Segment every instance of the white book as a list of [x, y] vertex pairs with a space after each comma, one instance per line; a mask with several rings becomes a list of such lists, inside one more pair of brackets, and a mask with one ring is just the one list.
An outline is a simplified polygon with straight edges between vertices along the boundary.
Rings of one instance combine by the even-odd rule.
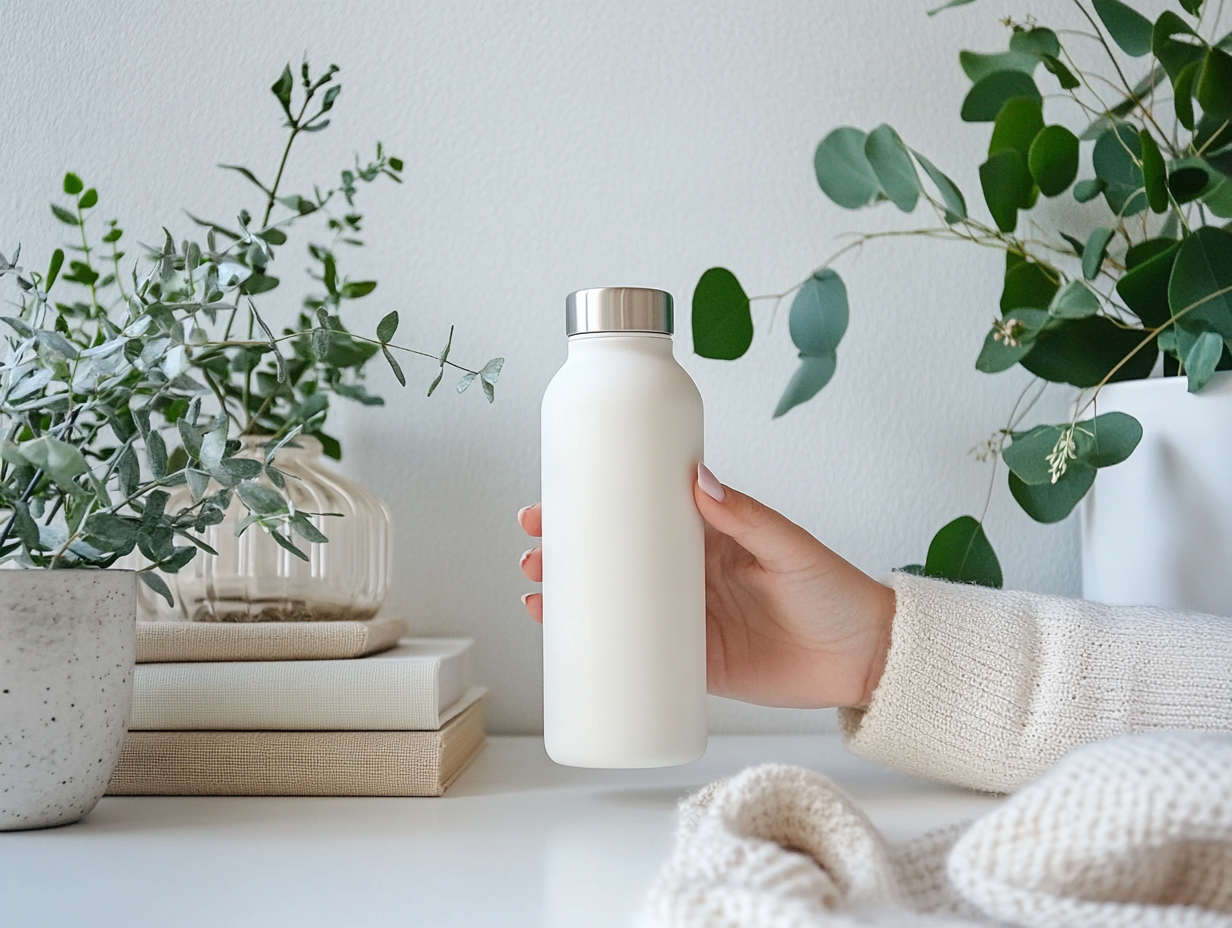
[[439, 729], [452, 706], [462, 699], [471, 683], [469, 661], [471, 639], [406, 639], [392, 650], [355, 659], [240, 662], [149, 663], [137, 665], [134, 672], [134, 700], [130, 730], [240, 730], [407, 731]]

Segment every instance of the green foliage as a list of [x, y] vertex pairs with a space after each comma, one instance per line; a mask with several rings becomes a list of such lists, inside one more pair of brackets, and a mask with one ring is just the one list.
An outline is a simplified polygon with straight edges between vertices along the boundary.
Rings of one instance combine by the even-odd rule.
[[741, 357], [752, 343], [753, 329], [749, 298], [733, 273], [724, 268], [716, 267], [708, 270], [703, 274], [694, 292], [692, 304], [692, 329], [695, 352], [703, 357], [730, 360]]
[[962, 583], [970, 583], [999, 589], [1003, 582], [1001, 566], [980, 522], [970, 516], [962, 516], [945, 525], [936, 535], [930, 544], [922, 575]]
[[[864, 233], [821, 265], [847, 319], [846, 289], [830, 265], [848, 252], [878, 238], [913, 234], [1003, 250], [1007, 259], [999, 303], [976, 360], [977, 370], [993, 374], [1021, 366], [1040, 383], [1078, 388], [1072, 421], [1023, 430], [1021, 419], [1034, 402], [1019, 403], [1005, 428], [979, 449], [981, 457], [1006, 458], [1011, 493], [1025, 512], [1042, 523], [1066, 518], [1090, 488], [1100, 467], [1111, 466], [1130, 454], [1142, 433], [1136, 422], [1108, 415], [1080, 421], [1106, 383], [1148, 377], [1162, 356], [1165, 376], [1186, 375], [1191, 392], [1201, 390], [1216, 370], [1232, 368], [1232, 222], [1232, 155], [1232, 35], [1209, 35], [1214, 16], [1201, 17], [1202, 0], [1179, 0], [1180, 9], [1147, 16], [1130, 0], [1075, 0], [1071, 20], [1053, 29], [1008, 21], [1008, 46], [992, 52], [960, 51], [958, 63], [971, 84], [958, 113], [962, 121], [992, 124], [978, 173], [988, 218], [970, 215], [961, 189], [885, 124], [868, 133], [847, 125], [827, 134], [817, 149], [813, 168], [823, 194], [842, 208], [857, 209], [888, 201], [908, 213], [924, 201], [940, 222], [927, 228]], [[816, 340], [801, 336], [796, 321], [822, 318], [817, 275], [802, 283], [792, 309], [792, 336], [802, 360], [775, 412], [776, 417], [817, 394], [834, 375], [839, 334]], [[990, 549], [977, 521], [963, 516], [938, 533], [926, 563], [908, 569], [935, 576], [967, 580], [952, 552]], [[1038, 196], [1057, 197], [1068, 191], [1085, 207], [1083, 226], [1050, 229], [1052, 214], [1035, 214]], [[753, 337], [748, 298], [736, 284], [730, 304], [739, 311], [740, 339], [719, 357], [738, 358]], [[695, 338], [717, 337], [728, 316], [694, 314]], [[930, 15], [975, 1], [952, 0], [929, 11]], [[1089, 124], [1079, 136], [1065, 127], [1077, 118]], [[917, 165], [936, 191], [923, 186]]]
[[815, 395], [832, 379], [837, 363], [837, 348], [847, 328], [849, 313], [846, 289], [840, 277], [829, 268], [819, 271], [801, 285], [791, 307], [789, 325], [792, 340], [799, 351], [800, 364], [774, 412], [775, 419]]
[[[247, 512], [240, 529], [258, 525], [295, 556], [307, 557], [291, 537], [318, 544], [328, 540], [290, 501], [274, 454], [301, 434], [314, 434], [335, 458], [342, 453], [337, 441], [322, 430], [334, 394], [371, 406], [383, 403], [364, 388], [365, 364], [381, 350], [401, 383], [406, 383], [390, 349], [423, 356], [481, 382], [490, 403], [504, 360], [496, 358], [477, 371], [450, 362], [448, 347], [440, 355], [392, 345], [399, 313], [387, 312], [371, 339], [352, 330], [349, 321], [365, 324], [350, 304], [374, 293], [376, 281], [349, 279], [341, 270], [344, 249], [358, 247], [362, 218], [354, 206], [360, 186], [384, 178], [401, 183], [402, 162], [377, 145], [375, 159], [340, 171], [338, 184], [314, 186], [311, 197], [280, 192], [289, 154], [299, 135], [323, 130], [339, 93], [334, 65], [314, 79], [305, 61], [298, 93], [288, 66], [271, 88], [285, 117], [288, 138], [271, 183], [241, 165], [223, 165], [258, 192], [256, 210], [240, 209], [233, 224], [199, 220], [205, 240], [177, 239], [166, 228], [131, 266], [122, 267], [124, 230], [113, 220], [98, 229], [99, 194], [71, 172], [62, 181], [66, 202], [52, 204], [52, 214], [79, 235], [65, 273], [65, 249], [55, 249], [45, 275], [19, 266], [20, 247], [9, 260], [0, 254], [0, 275], [18, 284], [14, 309], [4, 318], [6, 350], [0, 368], [0, 557], [29, 567], [107, 567], [136, 550], [151, 563], [140, 575], [151, 589], [170, 600], [168, 585], [154, 570], [175, 574], [200, 550], [214, 553], [199, 537], [237, 501]], [[275, 336], [257, 308], [259, 298], [285, 284], [272, 270], [281, 249], [308, 223], [315, 223], [325, 244], [307, 243], [312, 285], [296, 323]], [[265, 461], [238, 456], [242, 434], [268, 437]], [[171, 512], [169, 489], [185, 484], [192, 503]]]

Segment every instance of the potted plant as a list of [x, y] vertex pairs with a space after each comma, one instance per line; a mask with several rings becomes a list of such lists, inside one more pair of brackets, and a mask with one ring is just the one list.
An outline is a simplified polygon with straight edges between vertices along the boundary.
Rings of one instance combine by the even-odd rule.
[[[1000, 301], [976, 359], [977, 369], [992, 374], [1020, 365], [1034, 376], [995, 438], [984, 446], [995, 480], [1000, 459], [1007, 465], [1010, 493], [1029, 516], [1043, 523], [1060, 522], [1088, 494], [1099, 471], [1129, 459], [1144, 433], [1127, 402], [1108, 403], [1107, 395], [1162, 368], [1164, 391], [1199, 393], [1232, 365], [1232, 234], [1222, 224], [1232, 211], [1232, 35], [1215, 37], [1201, 0], [1184, 0], [1152, 21], [1122, 0], [1075, 0], [1077, 27], [1055, 31], [1036, 22], [1009, 22], [1008, 49], [990, 54], [962, 51], [958, 61], [972, 84], [959, 110], [963, 121], [988, 123], [993, 131], [978, 174], [989, 219], [973, 216], [958, 185], [889, 127], [834, 129], [818, 145], [813, 166], [822, 191], [839, 206], [855, 210], [887, 201], [907, 213], [923, 203], [938, 220], [927, 228], [862, 233], [791, 290], [790, 335], [801, 356], [774, 415], [779, 416], [816, 395], [833, 375], [848, 316], [847, 289], [832, 264], [868, 241], [901, 236], [926, 236], [1002, 251], [1006, 265]], [[693, 297], [694, 349], [704, 357], [734, 359], [745, 353], [754, 335], [749, 298], [733, 273], [714, 267], [702, 275]], [[947, 524], [933, 537], [924, 562], [903, 569], [945, 579], [1001, 586], [1001, 565], [978, 519], [967, 514]], [[1082, 202], [1101, 200], [1106, 208], [1091, 227], [1041, 228], [1039, 200], [1065, 195]], [[1056, 384], [1073, 393], [1072, 415], [1061, 423], [1030, 424], [1026, 419], [1040, 393]], [[1045, 117], [1061, 106], [1073, 107], [1089, 124], [1080, 135]], [[1147, 545], [1129, 565], [1165, 559]], [[1098, 495], [1099, 511], [1133, 507]], [[1082, 65], [1092, 52], [1104, 63], [1098, 71]], [[932, 12], [973, 2], [956, 0]]]
[[[296, 559], [329, 540], [320, 520], [330, 513], [302, 508], [279, 452], [310, 435], [334, 458], [341, 449], [322, 429], [330, 395], [379, 404], [362, 386], [364, 363], [380, 352], [405, 385], [394, 351], [426, 355], [440, 368], [430, 394], [451, 362], [448, 349], [434, 354], [394, 345], [398, 313], [387, 312], [371, 337], [352, 333], [341, 319], [346, 306], [374, 290], [374, 281], [351, 281], [337, 271], [336, 246], [358, 244], [359, 216], [352, 207], [357, 184], [384, 176], [397, 180], [403, 165], [378, 147], [375, 161], [342, 173], [339, 186], [307, 197], [280, 194], [278, 179], [266, 188], [244, 168], [237, 168], [265, 193], [265, 214], [258, 223], [241, 210], [234, 232], [211, 222], [203, 243], [164, 235], [161, 247], [143, 247], [149, 262], [124, 271], [121, 227], [112, 219], [98, 241], [92, 233], [99, 195], [71, 173], [63, 181], [68, 205], [54, 204], [51, 211], [80, 237], [73, 259], [57, 248], [44, 272], [22, 269], [19, 248], [9, 260], [0, 255], [0, 276], [17, 284], [17, 301], [3, 318], [6, 348], [0, 366], [0, 566], [0, 586], [0, 829], [42, 827], [76, 821], [102, 796], [122, 743], [131, 696], [136, 592], [132, 571], [105, 570], [138, 552], [147, 565], [135, 573], [148, 588], [171, 601], [164, 575], [174, 576], [197, 558], [216, 554], [203, 535], [238, 511], [234, 534], [258, 531]], [[308, 216], [324, 217], [331, 243], [309, 246], [324, 293], [306, 298], [307, 311], [276, 337], [257, 310], [258, 297], [280, 283], [269, 271], [289, 229]], [[287, 68], [272, 88], [287, 116], [291, 134], [278, 176], [297, 135], [323, 129], [338, 94], [334, 67], [314, 79], [306, 62], [301, 70], [304, 103], [292, 113], [293, 80]], [[502, 362], [497, 358], [480, 370], [464, 369], [459, 391], [479, 378], [490, 401]]]

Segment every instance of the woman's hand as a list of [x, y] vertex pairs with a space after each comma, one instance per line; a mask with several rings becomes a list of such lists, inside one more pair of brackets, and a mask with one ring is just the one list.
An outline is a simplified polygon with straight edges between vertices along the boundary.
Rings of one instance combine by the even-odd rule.
[[[765, 705], [806, 708], [867, 705], [883, 671], [895, 605], [894, 591], [873, 580], [824, 546], [805, 530], [748, 496], [722, 486], [702, 464], [693, 495], [706, 524], [706, 588], [708, 687], [713, 694]], [[542, 581], [542, 548], [536, 547], [523, 554], [520, 565], [527, 579]], [[539, 504], [520, 510], [519, 521], [529, 536], [542, 535]], [[542, 622], [542, 595], [534, 592], [522, 598], [533, 619]]]

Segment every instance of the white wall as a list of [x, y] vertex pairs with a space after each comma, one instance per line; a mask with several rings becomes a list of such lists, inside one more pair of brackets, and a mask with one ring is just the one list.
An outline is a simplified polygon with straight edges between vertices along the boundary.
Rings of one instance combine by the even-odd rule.
[[[990, 131], [956, 117], [967, 83], [957, 64], [958, 49], [1000, 50], [1006, 40], [999, 18], [1025, 5], [991, 0], [928, 19], [929, 0], [465, 2], [16, 2], [0, 4], [0, 252], [21, 240], [30, 263], [40, 264], [61, 233], [46, 209], [65, 170], [74, 170], [100, 189], [104, 211], [152, 242], [167, 223], [179, 237], [192, 231], [180, 208], [226, 217], [250, 199], [244, 182], [213, 167], [219, 161], [242, 162], [268, 175], [281, 146], [276, 102], [266, 89], [286, 61], [338, 62], [344, 88], [331, 129], [306, 141], [289, 179], [292, 188], [326, 178], [379, 138], [406, 161], [406, 185], [362, 198], [369, 247], [351, 266], [381, 283], [363, 307], [369, 327], [393, 307], [403, 314], [402, 341], [436, 351], [455, 322], [454, 357], [479, 363], [498, 353], [508, 358], [495, 405], [447, 391], [425, 400], [431, 365], [407, 365], [412, 386], [403, 392], [383, 368], [372, 379], [390, 402], [384, 410], [348, 409], [333, 423], [347, 450], [342, 469], [383, 496], [395, 518], [394, 580], [387, 612], [407, 612], [420, 632], [476, 635], [481, 676], [492, 686], [491, 731], [529, 733], [540, 726], [539, 629], [522, 614], [516, 509], [536, 499], [538, 402], [564, 352], [563, 299], [574, 288], [629, 283], [667, 288], [683, 308], [677, 353], [699, 384], [707, 405], [708, 461], [720, 478], [777, 506], [870, 573], [922, 559], [932, 533], [951, 517], [982, 510], [990, 472], [968, 450], [1002, 424], [1024, 380], [1021, 370], [989, 378], [972, 366], [999, 297], [1000, 254], [933, 242], [879, 243], [840, 263], [852, 299], [852, 321], [834, 381], [818, 399], [773, 423], [769, 416], [795, 362], [783, 307], [776, 321], [761, 303], [754, 349], [737, 364], [692, 357], [686, 311], [696, 279], [711, 264], [732, 267], [752, 294], [781, 291], [802, 279], [853, 230], [906, 226], [892, 207], [856, 214], [835, 207], [817, 190], [810, 162], [815, 144], [834, 125], [890, 123], [952, 176], [982, 212], [976, 170]], [[1035, 526], [1008, 497], [1001, 472], [986, 523], [1012, 587], [1076, 594], [1080, 576], [1076, 526]], [[715, 701], [716, 730], [808, 729], [830, 725], [831, 714], [760, 709]], [[1031, 5], [1041, 21], [1074, 23], [1073, 7], [1063, 0], [1038, 0]]]

